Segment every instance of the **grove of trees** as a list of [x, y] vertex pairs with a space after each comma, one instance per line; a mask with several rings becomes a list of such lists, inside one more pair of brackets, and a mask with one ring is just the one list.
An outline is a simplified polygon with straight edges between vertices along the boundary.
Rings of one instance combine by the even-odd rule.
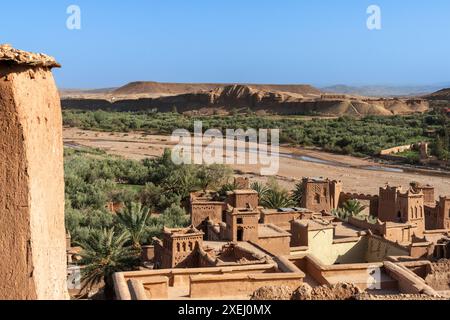
[[[90, 111], [64, 110], [63, 115], [65, 125], [85, 129], [119, 132], [136, 131], [143, 131], [149, 133], [171, 134], [175, 129], [187, 129], [193, 131], [194, 121], [202, 121], [204, 130], [214, 128], [223, 130], [228, 129], [269, 129], [276, 128], [281, 130], [280, 142], [300, 146], [312, 146], [319, 147], [326, 151], [357, 156], [373, 156], [378, 154], [380, 150], [396, 146], [424, 141], [432, 142], [432, 152], [442, 159], [448, 158], [449, 146], [449, 132], [446, 117], [438, 112], [433, 112], [403, 116], [369, 116], [361, 118], [354, 118], [345, 116], [334, 119], [317, 118], [312, 120], [299, 116], [260, 116], [251, 112], [243, 114], [233, 114], [226, 116], [215, 115], [211, 116], [189, 116], [176, 113]], [[437, 132], [434, 138], [427, 135], [431, 131]]]

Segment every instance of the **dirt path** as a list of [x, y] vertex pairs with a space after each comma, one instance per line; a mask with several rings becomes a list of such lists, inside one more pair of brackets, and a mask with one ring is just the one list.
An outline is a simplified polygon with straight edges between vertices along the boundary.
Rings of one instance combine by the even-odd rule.
[[[280, 147], [280, 168], [276, 177], [283, 186], [291, 188], [303, 177], [327, 177], [331, 179], [341, 180], [344, 184], [344, 190], [350, 192], [377, 194], [379, 187], [384, 185], [388, 182], [392, 185], [402, 185], [407, 187], [412, 180], [424, 184], [430, 184], [436, 187], [436, 195], [450, 195], [450, 178], [443, 176], [432, 176], [408, 172], [387, 171], [391, 170], [369, 160], [311, 150], [287, 148]], [[135, 160], [162, 155], [165, 148], [172, 148], [177, 144], [171, 141], [170, 136], [154, 135], [148, 135], [141, 133], [117, 133], [86, 131], [74, 128], [64, 128], [64, 141], [66, 145], [79, 145], [102, 149], [111, 154], [118, 155]], [[268, 178], [260, 176], [261, 165], [233, 165], [232, 167], [255, 180], [264, 181]]]

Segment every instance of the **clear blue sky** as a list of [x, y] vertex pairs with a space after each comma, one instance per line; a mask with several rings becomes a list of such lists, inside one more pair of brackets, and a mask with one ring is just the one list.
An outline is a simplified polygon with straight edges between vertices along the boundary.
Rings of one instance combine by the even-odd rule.
[[[370, 0], [270, 0], [94, 0], [47, 0], [2, 1], [0, 16], [0, 43], [9, 43], [18, 48], [52, 54], [62, 63], [63, 68], [55, 72], [58, 85], [65, 88], [87, 88], [119, 86], [130, 81], [147, 80], [174, 82], [242, 82], [265, 83], [309, 83], [321, 86], [341, 83], [350, 85], [379, 84], [402, 85], [450, 83], [450, 0]], [[366, 8], [373, 3], [382, 8], [382, 31], [369, 31], [366, 27]], [[71, 3], [81, 7], [82, 29], [74, 31], [66, 29], [66, 9]]]

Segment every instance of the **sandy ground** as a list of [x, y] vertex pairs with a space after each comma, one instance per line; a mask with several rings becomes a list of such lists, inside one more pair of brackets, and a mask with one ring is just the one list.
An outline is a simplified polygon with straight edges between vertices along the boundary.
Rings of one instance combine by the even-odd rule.
[[[276, 177], [280, 184], [290, 189], [303, 177], [326, 177], [332, 179], [341, 180], [344, 184], [344, 191], [372, 194], [377, 194], [380, 186], [384, 186], [388, 182], [392, 185], [401, 185], [407, 187], [412, 180], [424, 184], [430, 184], [436, 187], [436, 195], [450, 195], [450, 178], [445, 176], [434, 176], [408, 172], [389, 172], [382, 169], [368, 170], [362, 168], [379, 165], [367, 159], [354, 158], [350, 156], [336, 155], [314, 150], [287, 148], [280, 147], [280, 153], [294, 154], [337, 163], [338, 165], [331, 163], [318, 163], [301, 160], [297, 158], [280, 157], [279, 171]], [[162, 155], [165, 148], [172, 148], [177, 144], [171, 141], [171, 136], [153, 135], [147, 135], [143, 133], [117, 133], [86, 131], [74, 128], [64, 128], [64, 141], [66, 146], [83, 146], [102, 149], [111, 154], [137, 160]], [[264, 181], [269, 178], [260, 175], [261, 165], [231, 165], [235, 170], [258, 181]]]

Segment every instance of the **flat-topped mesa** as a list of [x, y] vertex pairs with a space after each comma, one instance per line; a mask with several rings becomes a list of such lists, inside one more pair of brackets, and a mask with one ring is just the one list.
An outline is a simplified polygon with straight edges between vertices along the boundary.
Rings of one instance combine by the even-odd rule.
[[32, 299], [54, 300], [67, 298], [67, 278], [66, 239], [64, 221], [64, 181], [63, 158], [62, 120], [60, 100], [51, 69], [60, 65], [54, 59], [42, 54], [35, 54], [14, 49], [7, 45], [0, 45], [0, 231], [0, 299], [11, 299], [15, 300]]
[[13, 48], [10, 44], [0, 44], [0, 64], [20, 65], [25, 66], [35, 67], [52, 68], [58, 68], [62, 66], [52, 57], [41, 53], [33, 53]]

